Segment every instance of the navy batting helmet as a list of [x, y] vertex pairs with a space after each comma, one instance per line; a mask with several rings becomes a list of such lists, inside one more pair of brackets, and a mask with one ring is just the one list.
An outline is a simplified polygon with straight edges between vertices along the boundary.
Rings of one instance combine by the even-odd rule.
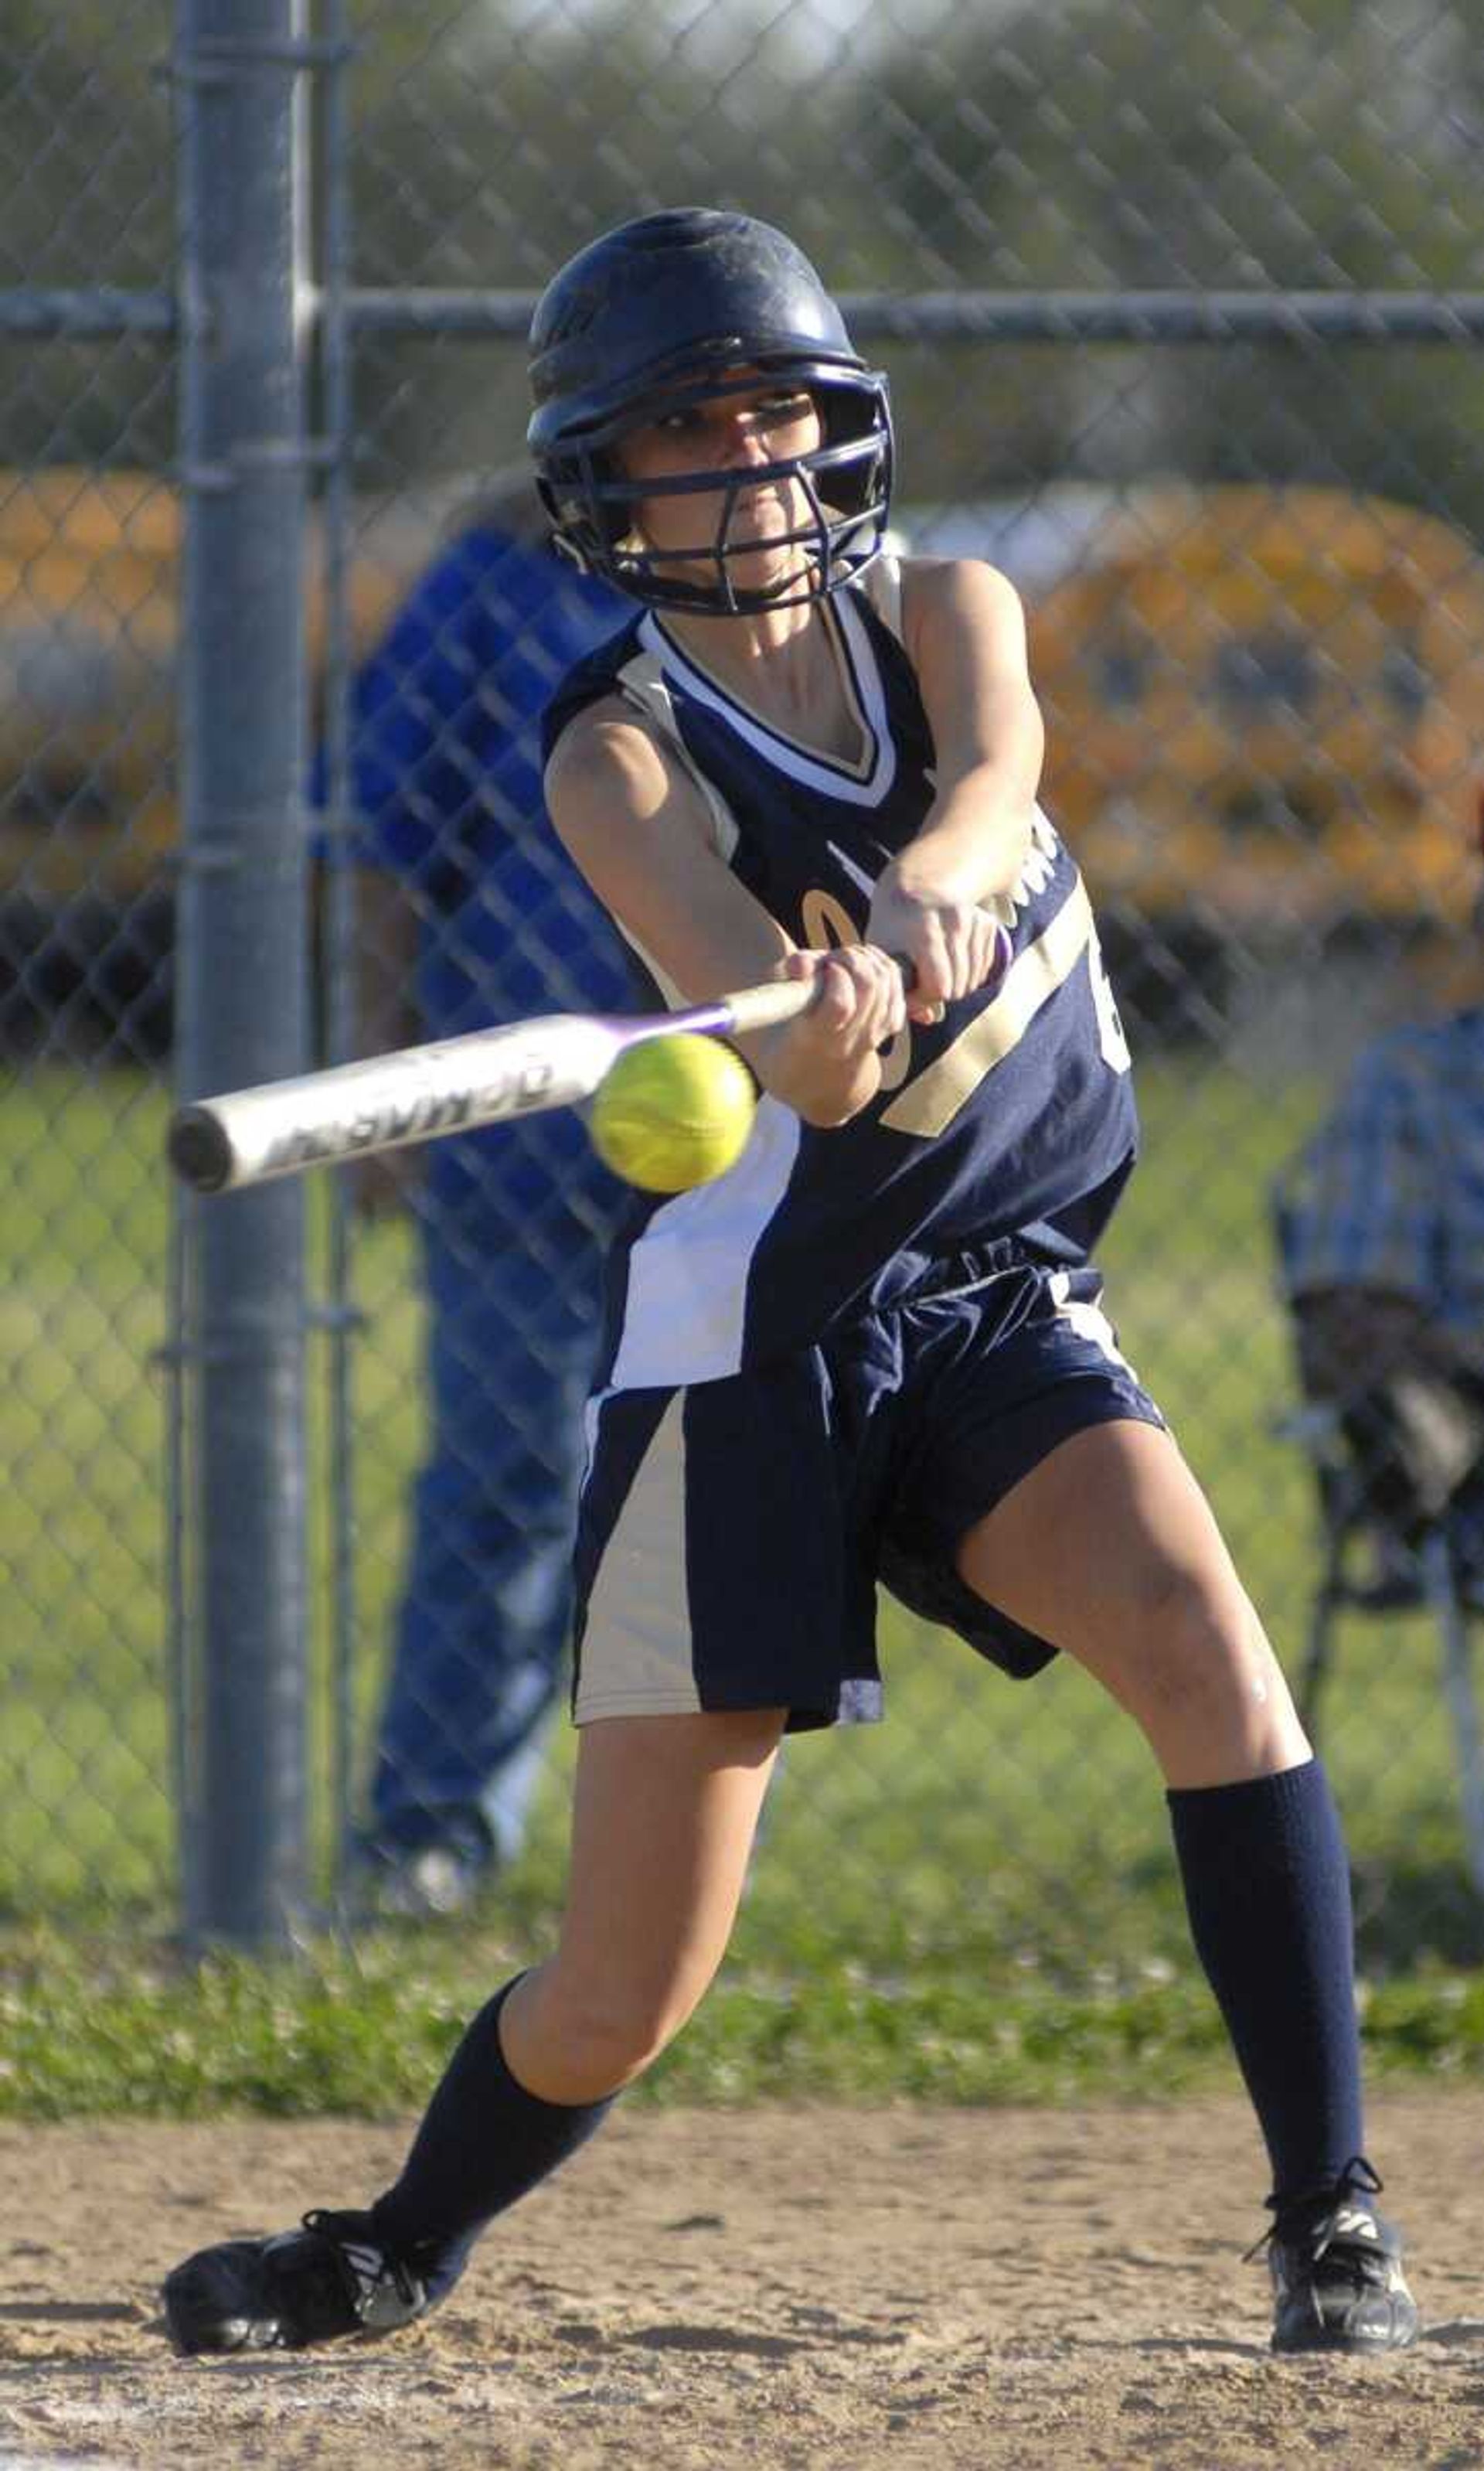
[[[891, 502], [893, 439], [886, 377], [867, 366], [852, 344], [840, 313], [803, 253], [778, 230], [739, 213], [691, 208], [662, 211], [627, 223], [591, 244], [556, 274], [538, 302], [530, 333], [529, 363], [534, 410], [526, 435], [559, 549], [648, 605], [733, 614], [819, 598], [863, 569], [880, 552]], [[756, 385], [754, 371], [809, 391], [823, 430], [821, 446], [785, 461], [637, 484], [625, 479], [611, 450], [619, 438], [687, 403]], [[801, 572], [780, 592], [747, 591], [736, 583], [730, 563], [748, 545], [729, 540], [738, 493], [768, 479], [798, 482], [810, 512], [797, 537], [808, 551]], [[703, 580], [663, 574], [634, 527], [638, 500], [658, 492], [722, 494], [714, 538], [690, 554], [711, 570]]]

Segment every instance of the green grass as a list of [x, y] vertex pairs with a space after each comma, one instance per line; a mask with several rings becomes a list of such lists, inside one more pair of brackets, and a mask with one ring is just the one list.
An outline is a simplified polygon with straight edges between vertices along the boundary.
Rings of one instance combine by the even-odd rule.
[[[528, 1852], [476, 1928], [380, 1936], [349, 1949], [321, 1935], [290, 1965], [184, 1964], [173, 1953], [163, 1497], [166, 1194], [158, 1162], [163, 1105], [143, 1084], [42, 1072], [0, 1100], [0, 1321], [10, 1377], [0, 1408], [8, 1466], [0, 1517], [8, 1612], [0, 1657], [7, 1717], [0, 1751], [0, 2110], [392, 2109], [422, 2097], [461, 2014], [546, 1941], [562, 1866], [565, 1738]], [[721, 1983], [653, 2083], [656, 2098], [739, 2100], [776, 2094], [990, 2100], [1126, 2095], [1232, 2081], [1223, 2042], [1189, 1953], [1155, 1770], [1137, 1735], [1081, 1675], [1060, 1664], [1032, 1686], [1004, 1683], [959, 1644], [886, 1615], [890, 1721], [866, 1732], [806, 1737], [788, 1748], [733, 1950]], [[1264, 1199], [1269, 1177], [1317, 1110], [1318, 1084], [1255, 1085], [1227, 1068], [1167, 1062], [1142, 1074], [1148, 1155], [1102, 1254], [1124, 1346], [1170, 1412], [1284, 1657], [1296, 1655], [1313, 1561], [1306, 1472], [1272, 1424], [1288, 1392], [1285, 1330], [1272, 1296]], [[1326, 1738], [1355, 1852], [1374, 2067], [1459, 2073], [1484, 2068], [1484, 1919], [1463, 1871], [1449, 1745], [1425, 1627], [1351, 1625]], [[362, 1242], [357, 1283], [367, 1330], [357, 1354], [359, 1698], [368, 1709], [398, 1576], [407, 1475], [416, 1459], [418, 1316], [406, 1229], [389, 1224]], [[325, 1747], [323, 1674], [316, 1681], [317, 1753]]]
[[[423, 2103], [471, 2011], [528, 1952], [521, 1933], [488, 1927], [457, 1934], [387, 1932], [352, 1949], [328, 1940], [308, 1943], [292, 1962], [217, 1956], [192, 1965], [128, 1937], [91, 1943], [36, 1933], [12, 1938], [0, 1975], [0, 2116], [46, 2120], [99, 2113], [184, 2119], [244, 2110], [267, 2116], [395, 2116]], [[1192, 1969], [1148, 1965], [1145, 1980], [1119, 1981], [1112, 1967], [1085, 1967], [1079, 1988], [1055, 1987], [1030, 1966], [1019, 1978], [968, 1965], [876, 1979], [862, 1963], [829, 1960], [817, 1969], [791, 1947], [734, 1957], [681, 2041], [629, 2098], [642, 2103], [738, 2104], [776, 2099], [876, 2103], [904, 2098], [951, 2104], [1144, 2100], [1235, 2087], [1234, 2071], [1210, 1996]], [[1370, 2079], [1451, 2082], [1477, 2075], [1484, 2042], [1484, 1979], [1442, 1973], [1368, 1987], [1364, 2018]]]

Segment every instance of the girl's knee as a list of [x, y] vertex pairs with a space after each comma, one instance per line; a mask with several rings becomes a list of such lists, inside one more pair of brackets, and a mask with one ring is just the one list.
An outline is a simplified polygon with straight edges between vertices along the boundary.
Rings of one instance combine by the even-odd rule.
[[520, 2017], [520, 2035], [528, 2083], [550, 2101], [594, 2101], [634, 2082], [658, 2059], [688, 2020], [707, 1987], [665, 1982], [647, 1985], [633, 1980], [592, 1981], [564, 1969], [559, 1959], [542, 1970], [541, 1983]]
[[1123, 1675], [1127, 1694], [1158, 1752], [1206, 1753], [1237, 1772], [1261, 1772], [1267, 1763], [1284, 1764], [1295, 1754], [1300, 1737], [1285, 1680], [1255, 1612], [1239, 1586], [1202, 1572], [1166, 1569], [1148, 1594], [1139, 1638], [1132, 1647], [1132, 1669]]
[[1220, 1573], [1163, 1564], [1150, 1572], [1144, 1594], [1143, 1623], [1150, 1654], [1174, 1686], [1194, 1686], [1237, 1668], [1265, 1643], [1254, 1612], [1240, 1586]]

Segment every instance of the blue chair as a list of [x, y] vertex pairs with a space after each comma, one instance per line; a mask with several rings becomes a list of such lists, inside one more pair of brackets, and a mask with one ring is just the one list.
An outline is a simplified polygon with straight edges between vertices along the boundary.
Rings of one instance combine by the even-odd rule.
[[[1305, 1344], [1306, 1297], [1288, 1298], [1301, 1402], [1276, 1428], [1303, 1450], [1312, 1480], [1320, 1541], [1320, 1569], [1310, 1604], [1294, 1698], [1310, 1739], [1317, 1743], [1320, 1701], [1332, 1672], [1342, 1615], [1378, 1618], [1422, 1612], [1431, 1616], [1440, 1647], [1440, 1678], [1453, 1736], [1467, 1868], [1475, 1889], [1484, 1896], [1484, 1759], [1473, 1661], [1473, 1626], [1484, 1612], [1484, 1456], [1475, 1455], [1450, 1486], [1418, 1483], [1414, 1442], [1423, 1421], [1440, 1407], [1437, 1377], [1399, 1373], [1371, 1386], [1361, 1380], [1341, 1400], [1316, 1395], [1310, 1373], [1313, 1351]], [[1280, 1262], [1288, 1257], [1295, 1201], [1295, 1169], [1279, 1178], [1271, 1195], [1273, 1234]], [[1460, 1401], [1460, 1421], [1467, 1429], [1477, 1418], [1476, 1403]]]

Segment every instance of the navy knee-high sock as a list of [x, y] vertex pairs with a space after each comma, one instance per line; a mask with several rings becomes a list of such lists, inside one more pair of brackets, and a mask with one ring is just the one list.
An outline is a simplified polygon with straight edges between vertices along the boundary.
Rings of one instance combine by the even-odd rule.
[[1272, 2202], [1280, 2214], [1303, 2198], [1333, 2188], [1347, 2162], [1364, 2151], [1349, 1871], [1340, 1825], [1323, 1768], [1316, 1758], [1277, 1776], [1217, 1787], [1171, 1790], [1168, 1799], [1194, 1941], [1221, 2010], [1267, 2146], [1273, 2176]]
[[457, 2279], [479, 2234], [493, 2218], [519, 2200], [580, 2147], [601, 2124], [614, 2097], [581, 2106], [554, 2105], [530, 2093], [512, 2076], [501, 2050], [498, 2017], [513, 1982], [495, 1996], [470, 2024], [433, 2094], [397, 2182], [370, 2209], [377, 2231], [391, 2249], [422, 2275], [433, 2299], [442, 2297]]

